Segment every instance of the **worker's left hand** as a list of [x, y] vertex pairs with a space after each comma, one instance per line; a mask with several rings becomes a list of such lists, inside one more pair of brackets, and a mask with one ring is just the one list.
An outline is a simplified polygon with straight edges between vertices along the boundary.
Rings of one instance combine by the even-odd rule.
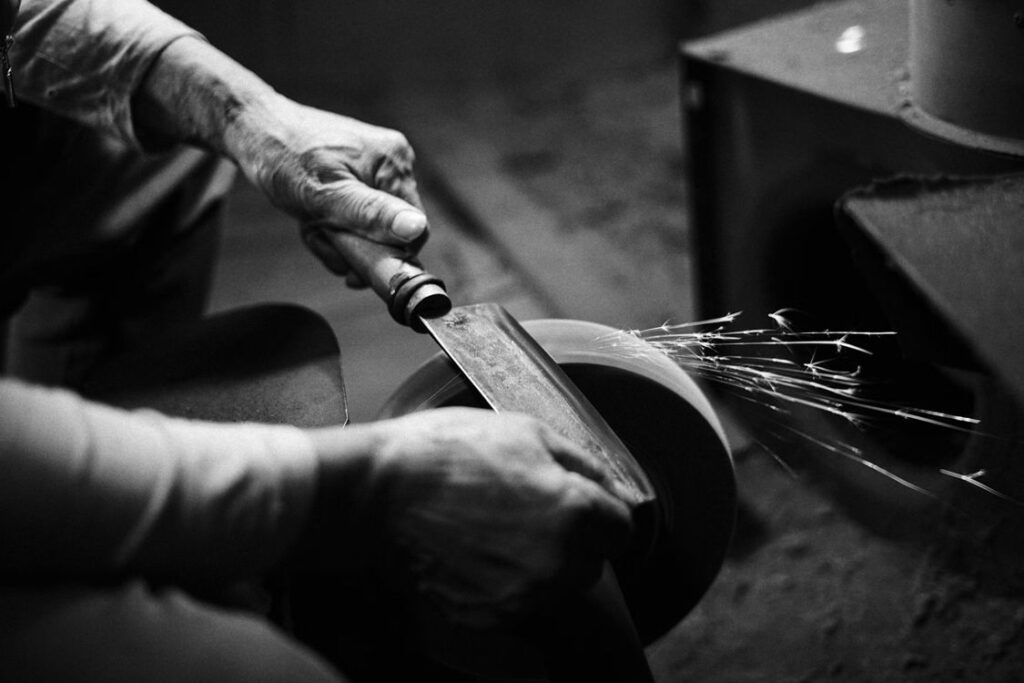
[[304, 242], [335, 273], [348, 276], [349, 284], [360, 284], [348, 265], [325, 237], [330, 231], [351, 231], [378, 242], [400, 247], [412, 257], [425, 242], [428, 226], [413, 176], [414, 153], [406, 138], [399, 132], [303, 105], [282, 98], [274, 103], [258, 127], [261, 132], [257, 139], [242, 145], [250, 152], [238, 161], [244, 173], [266, 194], [273, 204], [299, 219]]
[[[410, 604], [431, 621], [472, 629], [506, 628], [528, 621], [553, 603], [595, 583], [605, 560], [623, 550], [629, 539], [631, 518], [615, 480], [595, 457], [534, 418], [467, 408], [446, 408], [335, 430], [313, 431], [321, 463], [320, 494], [297, 563], [369, 572], [390, 587], [409, 592]], [[351, 457], [361, 450], [369, 455]]]

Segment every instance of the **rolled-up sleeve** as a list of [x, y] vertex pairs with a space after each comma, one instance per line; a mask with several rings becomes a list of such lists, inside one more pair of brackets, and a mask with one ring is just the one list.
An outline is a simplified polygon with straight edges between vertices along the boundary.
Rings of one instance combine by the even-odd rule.
[[312, 444], [303, 431], [289, 426], [202, 423], [171, 418], [152, 412], [127, 412], [83, 400], [71, 392], [29, 386], [8, 379], [0, 382], [0, 573], [33, 576], [43, 574], [98, 576], [129, 573], [173, 580], [229, 579], [255, 576], [275, 565], [301, 532], [314, 495], [317, 466]]
[[133, 147], [140, 147], [132, 122], [131, 99], [153, 61], [168, 44], [185, 36], [201, 37], [198, 33], [143, 0], [23, 0], [15, 29], [15, 41], [10, 52], [18, 98], [88, 126], [104, 129]]

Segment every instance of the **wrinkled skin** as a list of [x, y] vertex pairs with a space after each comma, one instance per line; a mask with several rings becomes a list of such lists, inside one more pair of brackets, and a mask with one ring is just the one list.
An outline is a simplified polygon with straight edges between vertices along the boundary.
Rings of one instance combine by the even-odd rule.
[[[551, 599], [591, 586], [599, 577], [603, 562], [625, 548], [630, 532], [629, 508], [613, 493], [615, 485], [591, 456], [534, 418], [466, 408], [447, 408], [349, 428], [372, 432], [369, 463], [356, 478], [359, 504], [346, 510], [352, 531], [348, 536], [324, 526], [317, 542], [329, 558], [334, 544], [363, 547], [369, 564], [383, 567], [394, 588], [415, 595], [418, 605], [451, 624], [470, 629], [506, 628], [537, 615]], [[352, 488], [352, 476], [337, 477], [332, 468], [350, 464], [332, 453], [331, 439], [337, 437], [326, 431], [317, 439], [324, 471], [321, 500], [343, 500], [332, 481]], [[330, 561], [344, 563], [346, 558], [340, 555]]]
[[272, 143], [265, 142], [258, 164], [243, 169], [275, 205], [299, 219], [305, 244], [334, 272], [345, 276], [350, 268], [325, 239], [325, 232], [341, 229], [358, 232], [374, 241], [408, 247], [411, 253], [421, 246], [426, 237], [426, 220], [413, 173], [414, 153], [406, 138], [399, 132], [314, 108], [289, 103], [282, 119], [287, 122], [287, 132]]
[[306, 245], [334, 272], [348, 275], [350, 285], [360, 281], [323, 236], [326, 231], [348, 231], [396, 248], [413, 257], [427, 238], [428, 227], [413, 176], [414, 154], [402, 133], [303, 105], [277, 93], [254, 74], [203, 41], [186, 37], [170, 43], [149, 71], [132, 103], [137, 128], [158, 141], [186, 141], [207, 147], [233, 160], [243, 172], [275, 205], [299, 220]]

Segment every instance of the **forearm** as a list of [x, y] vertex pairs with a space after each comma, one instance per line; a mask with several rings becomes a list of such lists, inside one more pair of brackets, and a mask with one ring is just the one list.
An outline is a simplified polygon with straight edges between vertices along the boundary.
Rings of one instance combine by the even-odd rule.
[[104, 132], [132, 151], [181, 141], [198, 145], [231, 159], [273, 204], [299, 220], [309, 247], [336, 273], [347, 274], [348, 266], [328, 240], [321, 238], [323, 230], [348, 230], [415, 254], [425, 241], [427, 224], [413, 174], [414, 151], [401, 133], [300, 104], [278, 94], [260, 78], [206, 42], [199, 34], [143, 0], [23, 0], [12, 56], [20, 97], [42, 108]]
[[[250, 162], [256, 149], [265, 149], [266, 140], [280, 130], [278, 107], [295, 105], [279, 95], [261, 79], [206, 42], [198, 33], [143, 0], [23, 0], [15, 30], [16, 37], [11, 56], [20, 98], [61, 115], [104, 130], [135, 146], [151, 141], [190, 142], [215, 151], [239, 162]], [[259, 132], [261, 139], [252, 140], [253, 132]]]
[[168, 45], [154, 62], [135, 95], [133, 105], [135, 124], [140, 137], [192, 143], [215, 151], [235, 161], [246, 171], [257, 165], [257, 154], [267, 155], [268, 146], [281, 143], [286, 130], [281, 117], [290, 115], [297, 106], [282, 96], [256, 75], [205, 41], [194, 37], [184, 37]]
[[46, 390], [7, 381], [0, 382], [0, 451], [4, 474], [0, 479], [0, 570], [6, 574], [76, 576], [135, 574], [184, 581], [257, 575], [278, 563], [307, 523], [317, 483], [317, 462], [311, 439], [297, 428], [256, 425], [226, 425], [175, 420], [153, 413], [128, 413], [82, 400], [69, 392]]
[[[411, 254], [421, 246], [427, 226], [413, 176], [413, 152], [404, 136], [395, 131], [375, 126], [348, 117], [299, 104], [277, 93], [266, 82], [206, 42], [195, 37], [184, 37], [169, 44], [156, 59], [136, 93], [133, 106], [136, 127], [142, 139], [189, 142], [211, 149], [234, 161], [246, 177], [261, 190], [273, 204], [299, 220], [302, 225], [351, 230], [376, 240], [409, 248]], [[342, 274], [347, 270], [332, 248], [321, 251], [314, 249], [333, 269]]]
[[376, 539], [372, 538], [373, 516], [384, 514], [382, 506], [388, 505], [374, 485], [385, 423], [374, 422], [347, 426], [344, 430], [318, 429], [307, 432], [318, 455], [319, 474], [308, 521], [293, 548], [292, 559], [299, 570], [316, 573], [345, 573], [351, 575], [364, 574], [382, 559], [371, 554]]

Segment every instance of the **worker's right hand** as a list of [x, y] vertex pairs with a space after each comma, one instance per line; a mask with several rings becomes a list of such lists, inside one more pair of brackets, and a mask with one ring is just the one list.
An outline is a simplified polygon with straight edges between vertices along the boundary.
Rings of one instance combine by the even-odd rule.
[[307, 245], [334, 271], [347, 276], [353, 285], [358, 278], [324, 236], [336, 231], [351, 232], [414, 256], [427, 239], [428, 226], [413, 175], [414, 153], [402, 133], [317, 108], [305, 106], [275, 92], [269, 85], [202, 39], [186, 35], [163, 49], [134, 95], [133, 108], [134, 123], [150, 144], [185, 141], [206, 146], [232, 159], [248, 179], [261, 189], [273, 204], [298, 219]]
[[298, 219], [303, 239], [309, 248], [334, 273], [347, 276], [350, 285], [360, 284], [358, 277], [331, 242], [330, 233], [351, 232], [373, 241], [395, 247], [413, 257], [427, 240], [428, 222], [419, 196], [413, 171], [414, 153], [405, 136], [397, 131], [298, 103], [280, 97], [270, 99], [268, 104], [256, 114], [250, 114], [247, 125], [254, 130], [243, 147], [247, 153], [238, 155], [240, 168], [264, 193], [274, 205]]
[[[594, 457], [533, 418], [465, 408], [447, 408], [354, 427], [369, 432], [372, 454], [358, 475], [337, 476], [339, 490], [321, 495], [348, 499], [336, 536], [321, 534], [321, 544], [337, 543], [338, 561], [363, 556], [401, 592], [412, 591], [416, 610], [427, 610], [429, 616], [463, 628], [509, 627], [536, 614], [544, 602], [595, 583], [605, 560], [623, 550], [630, 533], [630, 511], [614, 492], [616, 485]], [[324, 487], [332, 488], [332, 455], [322, 455]]]

